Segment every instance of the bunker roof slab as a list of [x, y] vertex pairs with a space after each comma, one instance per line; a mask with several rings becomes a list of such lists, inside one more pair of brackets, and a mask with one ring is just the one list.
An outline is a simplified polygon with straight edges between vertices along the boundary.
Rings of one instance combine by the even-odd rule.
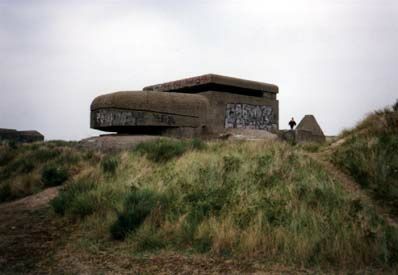
[[37, 136], [44, 137], [41, 133], [35, 130], [25, 130], [23, 131], [19, 131], [17, 132], [21, 135], [28, 136]]
[[144, 91], [174, 92], [197, 93], [212, 90], [224, 92], [237, 91], [248, 94], [262, 92], [266, 92], [276, 94], [278, 93], [278, 86], [271, 84], [260, 82], [225, 76], [213, 74], [207, 74], [205, 75], [188, 78], [145, 87]]
[[16, 129], [12, 129], [0, 128], [0, 133], [17, 133], [17, 130]]

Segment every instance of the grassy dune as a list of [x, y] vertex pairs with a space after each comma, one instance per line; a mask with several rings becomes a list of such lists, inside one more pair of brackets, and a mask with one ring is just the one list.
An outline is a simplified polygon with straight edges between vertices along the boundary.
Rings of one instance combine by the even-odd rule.
[[132, 253], [152, 252], [162, 250], [177, 251], [183, 253], [203, 253], [225, 257], [250, 257], [260, 261], [314, 267], [325, 267], [356, 268], [365, 266], [392, 267], [398, 260], [398, 233], [378, 217], [370, 206], [344, 190], [340, 183], [333, 179], [315, 162], [304, 155], [300, 148], [277, 142], [213, 142], [205, 144], [197, 141], [162, 141], [143, 144], [134, 150], [103, 157], [100, 163], [88, 166], [67, 184], [52, 204], [54, 212], [81, 223], [81, 243], [88, 249], [95, 249], [101, 246], [111, 247], [123, 243], [125, 248]]
[[385, 205], [390, 207], [395, 215], [398, 215], [398, 101], [394, 108], [388, 108], [373, 113], [368, 116], [353, 129], [345, 131], [340, 137], [346, 141], [336, 149], [332, 157], [332, 161], [337, 165], [349, 173], [365, 188], [372, 192], [375, 198]]
[[[78, 224], [78, 247], [86, 251], [99, 251], [104, 249], [136, 255], [169, 251], [186, 254], [202, 254], [220, 257], [257, 260], [261, 262], [285, 265], [328, 268], [337, 267], [342, 270], [372, 267], [381, 268], [394, 268], [398, 261], [398, 232], [381, 218], [370, 205], [349, 192], [303, 151], [319, 151], [319, 146], [310, 145], [294, 146], [277, 141], [251, 142], [237, 142], [221, 141], [205, 143], [197, 140], [178, 141], [160, 140], [140, 144], [133, 150], [110, 154], [88, 151], [78, 148], [75, 143], [49, 142], [24, 145], [0, 144], [0, 202], [11, 200], [31, 194], [50, 186], [63, 185], [58, 197], [51, 202], [51, 209], [60, 217]], [[394, 206], [397, 200], [397, 149], [396, 130], [389, 121], [396, 118], [396, 111], [386, 110], [371, 116], [356, 128], [344, 134], [345, 142], [333, 152], [333, 162], [351, 173], [363, 186], [370, 189], [381, 199]], [[380, 127], [382, 122], [389, 127]]]

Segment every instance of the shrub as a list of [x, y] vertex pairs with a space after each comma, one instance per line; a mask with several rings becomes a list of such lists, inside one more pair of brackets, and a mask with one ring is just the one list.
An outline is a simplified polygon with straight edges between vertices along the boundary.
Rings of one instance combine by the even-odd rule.
[[67, 170], [61, 167], [51, 166], [53, 165], [48, 165], [43, 168], [42, 173], [42, 180], [43, 184], [47, 187], [56, 186], [63, 184], [68, 178], [69, 177], [68, 172]]
[[[65, 215], [68, 211], [81, 217], [89, 214], [94, 210], [88, 205], [92, 202], [82, 200], [81, 198], [96, 187], [94, 182], [85, 180], [80, 181], [76, 182], [66, 185], [64, 189], [60, 191], [59, 195], [51, 201], [51, 205], [55, 212], [60, 215]], [[74, 210], [70, 211], [71, 207]]]
[[118, 214], [117, 221], [111, 226], [110, 231], [114, 239], [121, 240], [125, 238], [128, 233], [136, 230], [143, 222], [146, 218], [151, 212], [158, 203], [159, 201], [157, 194], [149, 190], [145, 189], [143, 190], [135, 190], [130, 193], [127, 197], [124, 203], [124, 208], [122, 212]]
[[107, 157], [103, 159], [101, 163], [102, 171], [107, 174], [115, 174], [117, 168], [119, 163], [117, 158], [115, 157]]
[[76, 217], [83, 218], [91, 214], [96, 210], [97, 204], [95, 197], [88, 192], [83, 192], [82, 194], [78, 194], [73, 198], [71, 200], [69, 204], [68, 211], [71, 215]]

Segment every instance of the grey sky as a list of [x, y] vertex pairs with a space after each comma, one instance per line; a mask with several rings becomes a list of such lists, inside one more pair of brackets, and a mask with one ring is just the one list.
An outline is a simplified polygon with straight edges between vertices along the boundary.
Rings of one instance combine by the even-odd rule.
[[208, 73], [214, 73], [277, 84], [280, 88], [280, 128], [286, 128], [291, 115], [298, 120], [307, 113], [314, 113], [326, 134], [336, 134], [345, 127], [351, 127], [368, 112], [392, 104], [398, 96], [398, 0], [299, 0], [293, 1], [281, 0], [269, 1], [265, 0], [151, 1], [36, 1], [0, 0], [0, 128], [37, 129], [49, 139], [78, 139], [99, 133], [89, 129], [89, 106], [93, 98], [102, 93], [123, 90], [138, 90], [147, 85]]

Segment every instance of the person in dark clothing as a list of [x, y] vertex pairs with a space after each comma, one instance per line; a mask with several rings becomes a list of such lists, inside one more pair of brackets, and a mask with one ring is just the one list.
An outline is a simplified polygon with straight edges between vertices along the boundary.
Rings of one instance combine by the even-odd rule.
[[290, 121], [289, 122], [290, 129], [293, 130], [293, 129], [296, 125], [296, 123], [293, 117], [292, 117]]

